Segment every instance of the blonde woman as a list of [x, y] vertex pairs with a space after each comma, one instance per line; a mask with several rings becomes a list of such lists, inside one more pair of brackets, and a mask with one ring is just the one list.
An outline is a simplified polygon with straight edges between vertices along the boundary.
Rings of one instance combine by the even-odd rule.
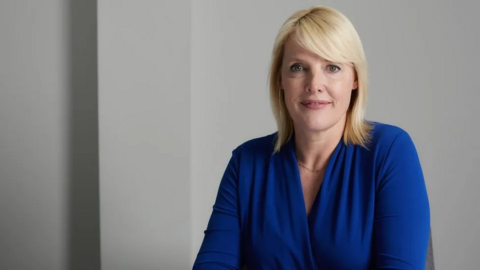
[[366, 61], [360, 38], [350, 21], [335, 9], [319, 6], [296, 12], [281, 27], [274, 44], [270, 73], [270, 99], [279, 130], [273, 134], [246, 142], [235, 149], [222, 179], [202, 245], [195, 262], [194, 269], [240, 269], [245, 266], [252, 269], [425, 269], [430, 229], [429, 203], [422, 171], [416, 149], [409, 135], [399, 127], [365, 120], [364, 115], [368, 88]]

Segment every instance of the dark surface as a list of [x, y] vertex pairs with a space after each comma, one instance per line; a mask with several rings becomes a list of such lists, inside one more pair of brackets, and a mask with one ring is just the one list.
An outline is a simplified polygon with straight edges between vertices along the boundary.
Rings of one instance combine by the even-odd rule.
[[75, 1], [69, 0], [67, 13], [69, 18], [68, 33], [69, 50], [67, 55], [70, 64], [69, 69], [69, 102], [68, 106], [70, 110], [68, 119], [69, 127], [69, 140], [68, 219], [67, 267], [71, 270], [82, 269], [97, 270], [101, 269], [100, 240], [99, 191], [98, 103], [97, 46], [97, 0], [89, 0]]

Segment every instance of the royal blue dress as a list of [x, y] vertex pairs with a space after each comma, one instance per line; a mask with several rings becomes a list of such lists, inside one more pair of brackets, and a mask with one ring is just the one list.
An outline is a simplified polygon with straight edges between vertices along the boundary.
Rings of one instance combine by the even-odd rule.
[[397, 127], [379, 123], [373, 123], [372, 139], [367, 149], [357, 146], [344, 144], [342, 139], [336, 147], [327, 165], [322, 184], [307, 217], [299, 172], [294, 151], [294, 137], [277, 153], [273, 154], [275, 134], [247, 141], [235, 149], [223, 176], [202, 245], [195, 261], [194, 269], [241, 269], [245, 265], [249, 270], [272, 269], [355, 269], [425, 269], [430, 229], [429, 201], [418, 154], [408, 133]]

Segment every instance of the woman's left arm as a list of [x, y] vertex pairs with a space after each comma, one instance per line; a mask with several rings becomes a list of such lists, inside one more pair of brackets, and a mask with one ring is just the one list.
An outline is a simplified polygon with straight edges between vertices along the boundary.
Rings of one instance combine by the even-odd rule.
[[430, 213], [428, 196], [422, 170], [417, 152], [413, 142], [407, 132], [402, 130], [393, 141], [385, 157], [379, 176], [376, 196], [374, 230], [374, 247], [373, 254], [375, 269], [425, 269], [430, 230]]

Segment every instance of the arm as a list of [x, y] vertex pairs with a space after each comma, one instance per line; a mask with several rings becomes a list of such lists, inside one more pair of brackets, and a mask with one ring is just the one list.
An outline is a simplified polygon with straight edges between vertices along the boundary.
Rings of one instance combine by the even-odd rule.
[[237, 173], [238, 163], [234, 151], [222, 178], [215, 203], [213, 207], [213, 211], [206, 230], [202, 245], [196, 259], [193, 269], [197, 270], [212, 269], [241, 269], [241, 257], [240, 253], [241, 247], [241, 235], [239, 215], [237, 209], [238, 200], [237, 199]]
[[429, 203], [421, 165], [414, 145], [410, 137], [406, 132], [402, 131], [394, 140], [387, 153], [379, 175], [380, 178], [377, 189], [375, 212], [374, 235], [374, 258], [375, 269], [425, 269], [430, 229], [430, 220]]

